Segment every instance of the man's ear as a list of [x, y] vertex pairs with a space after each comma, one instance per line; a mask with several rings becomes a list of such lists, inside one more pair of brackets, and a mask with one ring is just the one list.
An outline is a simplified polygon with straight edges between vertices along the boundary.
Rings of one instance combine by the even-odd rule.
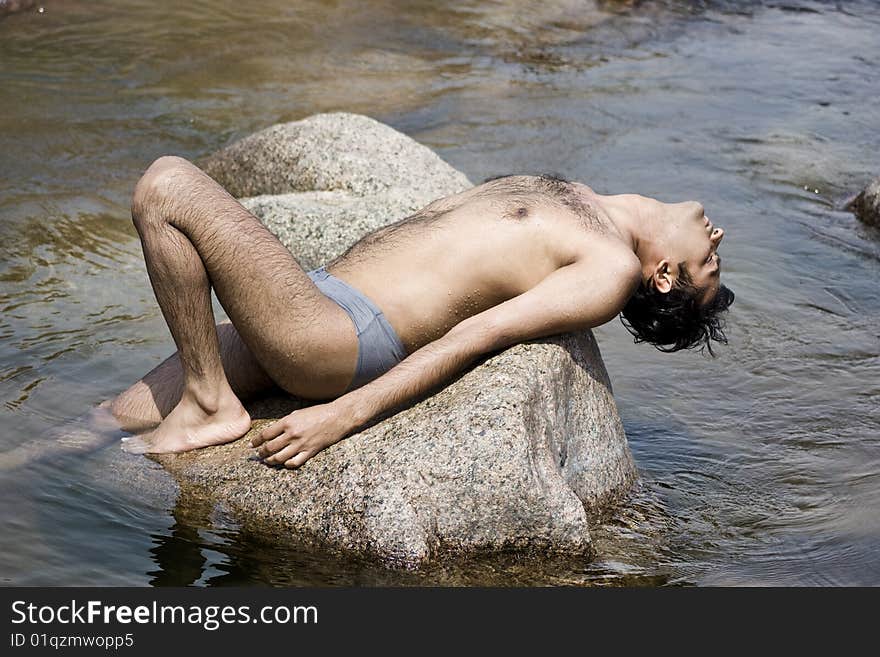
[[655, 289], [662, 293], [667, 293], [672, 289], [674, 281], [669, 268], [669, 261], [665, 259], [659, 262], [652, 275], [652, 279]]

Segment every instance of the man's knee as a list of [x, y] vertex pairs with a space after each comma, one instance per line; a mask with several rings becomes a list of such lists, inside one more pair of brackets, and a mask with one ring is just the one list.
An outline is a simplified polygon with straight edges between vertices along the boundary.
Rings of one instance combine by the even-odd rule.
[[148, 222], [155, 220], [162, 220], [162, 211], [174, 197], [181, 184], [185, 182], [185, 177], [193, 172], [195, 166], [184, 158], [173, 156], [162, 156], [155, 160], [147, 169], [135, 186], [131, 202], [131, 208], [132, 220], [140, 232]]
[[109, 409], [119, 424], [124, 431], [135, 432], [147, 430], [159, 424], [168, 410], [158, 408], [157, 402], [143, 382], [140, 381], [130, 388], [117, 396], [109, 403]]

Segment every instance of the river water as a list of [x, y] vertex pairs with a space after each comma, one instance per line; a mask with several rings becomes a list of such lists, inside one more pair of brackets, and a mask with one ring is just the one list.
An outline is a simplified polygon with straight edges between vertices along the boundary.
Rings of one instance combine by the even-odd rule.
[[880, 286], [880, 236], [840, 209], [842, 200], [880, 172], [880, 7], [871, 1], [659, 2], [325, 1], [241, 3], [230, 0], [193, 0], [189, 2], [46, 0], [43, 13], [32, 9], [0, 20], [0, 449], [51, 445], [50, 430], [127, 386], [174, 349], [150, 288], [127, 208], [133, 183], [152, 159], [167, 152], [197, 158], [259, 128], [326, 110], [366, 113], [418, 139], [475, 180], [508, 172], [558, 172], [607, 193], [634, 191], [666, 200], [699, 199], [726, 233], [724, 280], [738, 294], [729, 319], [730, 344], [713, 359], [696, 353], [662, 354], [632, 341], [616, 321], [596, 331], [642, 480], [629, 503], [594, 531], [599, 555], [592, 563], [522, 560], [512, 556], [478, 564], [453, 564], [424, 573], [402, 573], [264, 544], [161, 485], [149, 491], [129, 480], [140, 467], [158, 479], [157, 465], [137, 461], [120, 477], [116, 445], [72, 458], [51, 456], [0, 477], [0, 582], [7, 584], [323, 584], [480, 583], [756, 585], [880, 585]]

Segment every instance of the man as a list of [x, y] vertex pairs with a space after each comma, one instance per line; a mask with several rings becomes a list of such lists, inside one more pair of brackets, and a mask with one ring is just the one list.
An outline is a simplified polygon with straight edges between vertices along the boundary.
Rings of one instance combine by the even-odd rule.
[[[148, 274], [179, 351], [114, 400], [109, 408], [127, 431], [152, 431], [128, 441], [129, 450], [154, 453], [177, 452], [234, 441], [251, 429], [251, 419], [240, 401], [277, 386], [291, 394], [325, 402], [298, 410], [265, 429], [253, 442], [266, 463], [294, 468], [375, 418], [442, 385], [480, 356], [526, 340], [599, 326], [621, 313], [634, 336], [669, 352], [725, 340], [719, 316], [733, 301], [733, 292], [720, 284], [720, 258], [716, 252], [724, 231], [712, 225], [698, 202], [668, 204], [636, 195], [602, 196], [584, 185], [549, 176], [506, 176], [434, 202], [412, 216], [375, 231], [320, 269], [306, 273], [282, 244], [216, 182], [184, 158], [162, 157], [152, 164], [134, 188], [131, 214], [142, 243]], [[232, 322], [215, 327], [210, 294], [212, 286]]]

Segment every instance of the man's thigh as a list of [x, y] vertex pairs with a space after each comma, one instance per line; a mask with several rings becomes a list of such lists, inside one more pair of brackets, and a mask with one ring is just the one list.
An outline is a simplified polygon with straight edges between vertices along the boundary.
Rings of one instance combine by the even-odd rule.
[[357, 338], [349, 317], [336, 303], [324, 296], [293, 256], [267, 228], [213, 179], [190, 163], [174, 158], [169, 178], [163, 181], [163, 202], [167, 204], [168, 221], [190, 239], [202, 259], [216, 294], [242, 339], [271, 378], [288, 392], [313, 397], [333, 396], [344, 390], [350, 380], [357, 357]]

